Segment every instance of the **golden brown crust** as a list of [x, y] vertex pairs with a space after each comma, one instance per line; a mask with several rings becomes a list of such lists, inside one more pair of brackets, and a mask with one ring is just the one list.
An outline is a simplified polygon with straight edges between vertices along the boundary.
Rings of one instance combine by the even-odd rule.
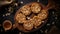
[[29, 15], [31, 12], [30, 5], [26, 5], [22, 7], [21, 7], [20, 11], [25, 15]]
[[43, 10], [40, 11], [42, 12], [38, 14], [38, 17], [42, 20], [46, 19], [48, 15], [47, 11]]
[[24, 23], [25, 19], [26, 21], [25, 15], [24, 15], [21, 13], [20, 13], [16, 15], [16, 21], [19, 23]]
[[39, 26], [39, 24], [40, 26], [42, 22], [41, 21], [38, 16], [34, 16], [31, 20], [32, 24], [33, 22], [34, 28], [35, 28]]
[[24, 29], [28, 30], [32, 30], [33, 28], [33, 23], [29, 21], [25, 22], [23, 25]]
[[[15, 19], [17, 21], [20, 23], [22, 23], [23, 31], [24, 29], [27, 30], [32, 30], [34, 26], [35, 29], [37, 27], [38, 29], [38, 25], [39, 27], [42, 23], [42, 20], [46, 19], [48, 15], [48, 12], [45, 10], [43, 10], [39, 3], [35, 2], [33, 3], [27, 4], [23, 6], [16, 12]], [[31, 14], [31, 15], [30, 16], [30, 14]], [[26, 19], [27, 18], [29, 19]], [[19, 28], [18, 27], [18, 29], [19, 29]]]
[[32, 3], [31, 5], [31, 9], [33, 13], [39, 13], [41, 11], [41, 7], [39, 3]]

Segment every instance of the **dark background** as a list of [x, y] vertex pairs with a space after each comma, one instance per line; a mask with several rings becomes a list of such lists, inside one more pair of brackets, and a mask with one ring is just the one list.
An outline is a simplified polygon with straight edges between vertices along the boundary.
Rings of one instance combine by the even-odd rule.
[[[48, 22], [42, 27], [38, 30], [30, 33], [25, 33], [25, 34], [60, 34], [59, 31], [60, 33], [60, 0], [50, 0], [52, 3], [53, 4], [55, 5], [55, 8], [49, 9], [49, 15]], [[10, 30], [8, 31], [4, 31], [3, 27], [2, 26], [4, 20], [11, 20], [13, 25], [14, 23], [14, 16], [17, 10], [22, 6], [28, 3], [33, 2], [37, 2], [37, 0], [17, 0], [13, 2], [18, 3], [19, 6], [10, 5], [12, 4], [12, 3], [8, 5], [1, 6], [0, 9], [0, 25], [1, 23], [0, 30], [1, 34], [4, 33], [8, 34], [11, 33], [15, 34], [13, 33], [18, 34], [24, 34], [24, 33], [25, 32], [22, 32], [17, 29]], [[9, 7], [12, 7], [13, 8], [13, 12], [10, 14], [12, 15], [6, 16], [3, 17], [3, 14], [10, 13], [7, 11]], [[40, 0], [39, 2], [46, 6], [47, 6], [48, 2], [48, 0]], [[20, 4], [21, 1], [25, 2], [22, 4]], [[55, 22], [54, 23], [54, 24], [51, 23]], [[54, 15], [53, 13], [54, 11]], [[56, 18], [58, 19], [55, 19]], [[50, 25], [47, 25], [48, 24]]]

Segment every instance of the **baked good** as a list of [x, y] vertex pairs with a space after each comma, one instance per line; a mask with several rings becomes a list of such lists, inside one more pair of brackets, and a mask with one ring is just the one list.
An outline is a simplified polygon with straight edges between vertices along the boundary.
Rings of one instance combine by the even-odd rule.
[[24, 23], [24, 22], [26, 19], [25, 15], [21, 13], [18, 13], [16, 16], [16, 21], [19, 23]]
[[29, 15], [31, 12], [30, 5], [26, 5], [22, 7], [21, 6], [20, 11], [25, 15]]
[[32, 20], [34, 25], [34, 28], [39, 27], [37, 26], [41, 25], [42, 22], [41, 19], [40, 20], [38, 16], [34, 16]]
[[43, 10], [40, 11], [42, 12], [38, 14], [38, 17], [42, 20], [46, 19], [48, 15], [47, 11]]
[[28, 30], [32, 30], [33, 28], [33, 23], [29, 21], [25, 22], [23, 25], [24, 29]]
[[32, 3], [31, 6], [31, 11], [34, 13], [39, 13], [41, 11], [41, 7], [39, 3]]

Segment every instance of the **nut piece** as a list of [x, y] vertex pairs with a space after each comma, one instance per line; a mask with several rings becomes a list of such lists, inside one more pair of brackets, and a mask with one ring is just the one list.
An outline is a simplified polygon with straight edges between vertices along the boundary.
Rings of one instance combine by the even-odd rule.
[[24, 23], [25, 19], [26, 21], [25, 15], [24, 15], [21, 13], [20, 13], [16, 15], [16, 21], [19, 23]]
[[24, 5], [26, 6], [21, 7], [21, 9], [20, 9], [23, 14], [25, 15], [29, 15], [31, 12], [30, 6], [28, 5]]
[[35, 13], [39, 13], [41, 10], [40, 4], [36, 3], [32, 3], [31, 8], [32, 12]]
[[24, 29], [28, 30], [32, 30], [33, 28], [33, 23], [32, 23], [29, 21], [25, 22], [23, 25]]

